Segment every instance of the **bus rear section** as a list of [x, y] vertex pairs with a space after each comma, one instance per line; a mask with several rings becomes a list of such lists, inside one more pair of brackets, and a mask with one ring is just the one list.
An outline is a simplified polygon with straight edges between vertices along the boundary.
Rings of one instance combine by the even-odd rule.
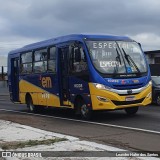
[[20, 103], [18, 102], [20, 102], [19, 99], [19, 54], [16, 53], [12, 55], [9, 54], [8, 57], [8, 83], [10, 98], [12, 102]]

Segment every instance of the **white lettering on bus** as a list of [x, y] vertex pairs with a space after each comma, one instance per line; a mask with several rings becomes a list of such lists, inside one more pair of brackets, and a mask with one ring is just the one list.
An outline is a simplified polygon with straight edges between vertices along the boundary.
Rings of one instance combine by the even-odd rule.
[[42, 93], [42, 98], [47, 99], [51, 98], [50, 97], [50, 94], [46, 93]]
[[104, 49], [107, 45], [107, 43], [104, 43]]
[[82, 88], [84, 86], [81, 84], [74, 84], [74, 87], [77, 88]]
[[112, 56], [112, 52], [102, 52], [102, 59], [104, 57], [108, 57]]
[[112, 48], [113, 43], [109, 43], [108, 46], [110, 48]]
[[93, 48], [97, 48], [97, 43], [93, 43]]
[[98, 43], [96, 42], [93, 43], [93, 48], [96, 49], [96, 48], [100, 48], [104, 49], [107, 48], [111, 49], [112, 48], [116, 48], [116, 43], [114, 42], [115, 43], [109, 42], [110, 43], [103, 42], [105, 43], [101, 42]]
[[[117, 46], [115, 42], [107, 42], [109, 43], [103, 42], [95, 42], [92, 44], [94, 49], [99, 48], [105, 49], [106, 48], [112, 49], [113, 48], [117, 48]], [[129, 48], [129, 43], [127, 43], [119, 42], [118, 44], [120, 48], [129, 49], [130, 47]]]
[[121, 66], [120, 63], [121, 62], [115, 61], [100, 61], [100, 67], [112, 67]]

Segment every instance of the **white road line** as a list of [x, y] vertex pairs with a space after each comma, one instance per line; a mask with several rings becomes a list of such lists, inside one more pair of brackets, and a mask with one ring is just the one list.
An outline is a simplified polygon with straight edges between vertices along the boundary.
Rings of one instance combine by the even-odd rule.
[[12, 112], [24, 114], [33, 115], [43, 117], [45, 117], [59, 119], [71, 121], [86, 123], [91, 124], [104, 126], [118, 128], [131, 130], [136, 131], [140, 131], [149, 133], [160, 134], [160, 132], [158, 131], [149, 130], [138, 128], [129, 127], [116, 125], [101, 123], [88, 121], [80, 120], [66, 118], [53, 116], [45, 115], [30, 113], [18, 111], [13, 110], [1, 109], [0, 110], [1, 111]]

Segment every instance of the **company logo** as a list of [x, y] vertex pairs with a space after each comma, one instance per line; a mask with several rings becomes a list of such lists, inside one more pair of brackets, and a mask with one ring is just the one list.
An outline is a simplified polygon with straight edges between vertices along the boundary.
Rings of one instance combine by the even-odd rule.
[[2, 152], [2, 157], [6, 157], [4, 158], [8, 157], [12, 157], [11, 154], [11, 152]]
[[133, 83], [139, 83], [139, 80], [135, 79], [137, 80], [132, 80]]
[[52, 88], [52, 82], [50, 77], [42, 77], [41, 80], [41, 84], [43, 88]]
[[127, 90], [128, 95], [129, 94], [132, 94], [132, 90]]

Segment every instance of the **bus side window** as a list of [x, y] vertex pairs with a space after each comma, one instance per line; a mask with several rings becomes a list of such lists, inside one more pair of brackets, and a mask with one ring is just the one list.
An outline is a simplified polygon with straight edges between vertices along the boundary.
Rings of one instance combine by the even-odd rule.
[[19, 71], [18, 68], [19, 70], [19, 60], [17, 59], [18, 60], [14, 60], [14, 74], [17, 75], [18, 75]]
[[41, 73], [46, 71], [47, 69], [47, 49], [40, 49], [42, 50], [38, 50], [34, 52], [34, 67], [33, 68], [35, 73]]
[[70, 55], [70, 71], [74, 73], [86, 71], [87, 70], [87, 66], [86, 57], [83, 49], [81, 45], [80, 47], [71, 47], [73, 48], [69, 51], [71, 52]]
[[48, 65], [48, 71], [50, 72], [54, 72], [55, 74], [56, 70], [56, 47], [52, 47], [50, 48], [49, 49]]
[[23, 73], [21, 74], [26, 73], [31, 73], [32, 71], [32, 52], [25, 52], [27, 53], [23, 53], [21, 54], [20, 69], [20, 73]]

